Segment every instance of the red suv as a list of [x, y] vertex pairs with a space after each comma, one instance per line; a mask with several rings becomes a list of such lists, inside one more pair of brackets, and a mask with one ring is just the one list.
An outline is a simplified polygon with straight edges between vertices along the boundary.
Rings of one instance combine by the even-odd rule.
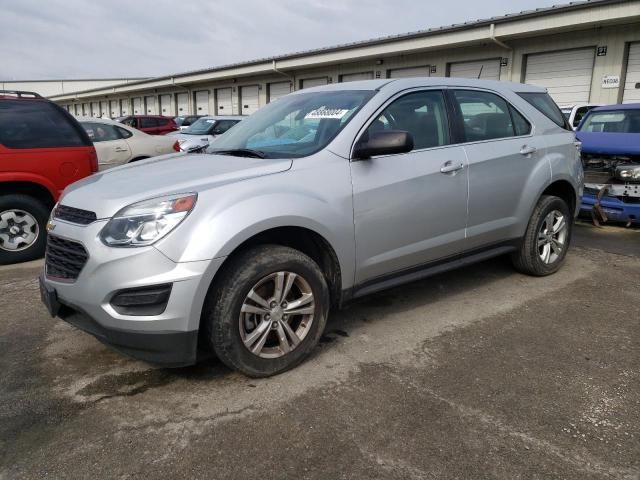
[[119, 122], [137, 129], [151, 135], [164, 135], [171, 132], [179, 130], [179, 128], [173, 118], [156, 115], [132, 115], [130, 116], [122, 117], [115, 119]]
[[77, 121], [64, 109], [34, 93], [0, 90], [0, 264], [10, 264], [39, 258], [44, 254], [46, 241], [46, 225], [50, 211], [66, 186], [97, 171], [97, 156], [91, 140]]

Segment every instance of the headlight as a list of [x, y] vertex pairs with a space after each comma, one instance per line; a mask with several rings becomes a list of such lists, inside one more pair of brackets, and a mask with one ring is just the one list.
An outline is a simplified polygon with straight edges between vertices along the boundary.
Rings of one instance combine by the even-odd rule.
[[627, 180], [625, 181], [634, 180], [640, 180], [640, 165], [628, 165], [624, 166], [618, 166], [616, 169], [616, 176], [621, 180]]
[[168, 234], [184, 220], [194, 207], [197, 199], [197, 193], [180, 194], [153, 199], [129, 205], [118, 212], [107, 224], [100, 233], [100, 238], [106, 245], [114, 247], [134, 247], [150, 245]]

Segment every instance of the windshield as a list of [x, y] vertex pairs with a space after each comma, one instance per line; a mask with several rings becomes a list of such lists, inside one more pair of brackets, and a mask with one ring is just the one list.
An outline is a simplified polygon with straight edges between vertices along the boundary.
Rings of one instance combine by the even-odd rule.
[[630, 110], [606, 111], [602, 111], [592, 112], [588, 115], [579, 129], [579, 131], [586, 132], [615, 133], [640, 133], [640, 109], [628, 109]]
[[183, 134], [202, 135], [206, 135], [210, 133], [217, 121], [218, 120], [205, 118], [200, 118], [182, 131]]
[[344, 127], [354, 115], [375, 93], [374, 91], [352, 91], [323, 91], [297, 94], [281, 98], [271, 103], [241, 122], [218, 140], [207, 149], [208, 153], [242, 149], [258, 150], [265, 158], [296, 158], [310, 155], [324, 148]]

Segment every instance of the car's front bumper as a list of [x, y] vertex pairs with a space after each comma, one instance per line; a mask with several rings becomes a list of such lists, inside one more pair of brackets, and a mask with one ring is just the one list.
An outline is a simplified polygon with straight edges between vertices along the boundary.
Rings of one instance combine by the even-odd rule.
[[[616, 197], [604, 195], [599, 202], [601, 207], [609, 220], [617, 222], [630, 223], [640, 223], [640, 203], [628, 203], [623, 201]], [[585, 191], [582, 198], [580, 209], [581, 214], [591, 214], [594, 205], [598, 202], [596, 194], [590, 193]]]
[[[54, 235], [83, 244], [89, 256], [77, 279], [71, 282], [49, 277], [43, 273], [43, 289], [55, 291], [55, 298], [60, 304], [58, 316], [69, 323], [95, 336], [100, 340], [127, 354], [146, 361], [168, 366], [186, 365], [195, 363], [197, 356], [197, 340], [202, 308], [210, 284], [217, 270], [222, 263], [223, 258], [194, 262], [174, 262], [154, 247], [128, 248], [113, 248], [105, 246], [97, 237], [105, 222], [99, 221], [87, 226], [79, 226], [56, 220]], [[171, 284], [171, 292], [163, 312], [158, 315], [124, 315], [117, 312], [111, 302], [115, 294], [121, 290]]]

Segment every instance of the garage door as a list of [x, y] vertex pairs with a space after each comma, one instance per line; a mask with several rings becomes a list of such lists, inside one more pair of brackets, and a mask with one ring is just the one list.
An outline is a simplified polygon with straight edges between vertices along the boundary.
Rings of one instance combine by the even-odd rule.
[[99, 102], [91, 102], [91, 116], [96, 117], [100, 117], [100, 106]]
[[560, 105], [567, 105], [585, 102], [589, 101], [595, 53], [593, 48], [578, 49], [542, 54], [532, 54], [527, 57], [526, 67], [525, 82], [530, 84], [547, 88], [553, 99]]
[[624, 86], [623, 103], [635, 103], [640, 102], [640, 43], [635, 43], [630, 45], [625, 84]]
[[370, 72], [362, 72], [358, 73], [344, 74], [340, 76], [340, 81], [342, 82], [346, 82], [364, 80], [368, 80], [373, 79], [373, 72], [369, 71]]
[[201, 115], [209, 115], [209, 91], [196, 91], [195, 94], [195, 98], [196, 114]]
[[328, 77], [321, 77], [317, 78], [305, 79], [301, 80], [301, 88], [310, 88], [325, 85], [329, 84], [328, 83]]
[[291, 83], [287, 81], [288, 82], [277, 82], [268, 84], [268, 101], [270, 102], [282, 97], [290, 93], [291, 89]]
[[100, 104], [100, 108], [101, 116], [108, 116], [109, 114], [109, 105], [108, 101], [101, 101]]
[[172, 100], [172, 95], [170, 94], [159, 95], [160, 109], [160, 114], [168, 116], [175, 116], [175, 111]]
[[430, 76], [430, 67], [427, 65], [423, 66], [411, 67], [404, 68], [394, 69], [388, 71], [388, 78], [396, 78], [419, 77], [426, 77]]
[[217, 115], [232, 115], [232, 88], [222, 88], [216, 90], [217, 108]]
[[490, 59], [492, 60], [477, 61], [461, 62], [451, 63], [449, 69], [449, 76], [452, 77], [477, 79], [478, 78], [490, 80], [500, 80], [500, 59]]
[[142, 98], [138, 97], [134, 98], [133, 99], [133, 114], [135, 114], [140, 115], [144, 113], [142, 105]]
[[121, 114], [120, 108], [120, 104], [119, 100], [111, 100], [110, 103], [110, 117], [113, 118], [119, 117]]
[[176, 93], [177, 115], [184, 115], [189, 113], [189, 97], [187, 93]]
[[145, 109], [146, 114], [153, 115], [157, 115], [156, 100], [155, 96], [149, 96], [145, 97]]
[[244, 86], [240, 88], [240, 93], [241, 115], [250, 115], [259, 109], [259, 91], [258, 86]]
[[121, 115], [124, 116], [129, 115], [131, 112], [130, 103], [130, 99], [122, 99], [120, 103], [121, 103]]

